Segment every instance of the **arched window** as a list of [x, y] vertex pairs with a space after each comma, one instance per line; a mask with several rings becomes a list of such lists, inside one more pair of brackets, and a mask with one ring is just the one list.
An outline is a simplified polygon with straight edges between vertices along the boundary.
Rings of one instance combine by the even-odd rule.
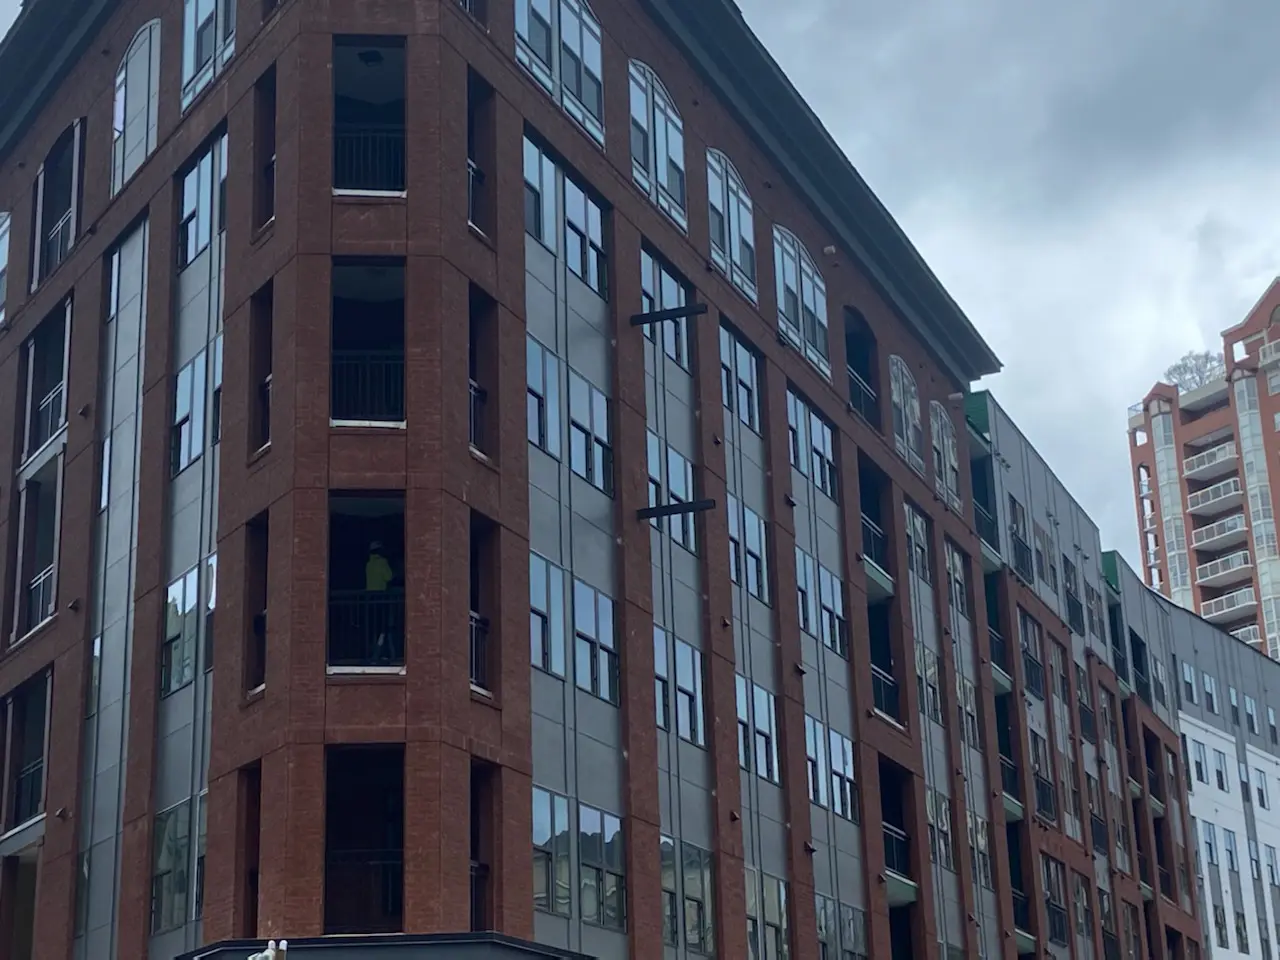
[[113, 116], [112, 167], [111, 194], [115, 195], [151, 154], [156, 145], [159, 90], [160, 44], [160, 20], [153, 20], [139, 30], [121, 61], [116, 75]]
[[516, 47], [517, 61], [546, 89], [599, 145], [604, 143], [601, 35], [600, 24], [585, 0], [515, 0], [517, 42]]
[[182, 79], [182, 109], [187, 109], [201, 91], [208, 86], [234, 54], [236, 19], [236, 0], [184, 0]]
[[806, 248], [791, 232], [775, 225], [774, 232], [776, 280], [780, 331], [826, 376], [830, 375], [827, 310], [825, 284]]
[[931, 421], [935, 476], [935, 487], [939, 496], [950, 506], [958, 512], [960, 505], [960, 489], [959, 466], [955, 426], [945, 407], [935, 400], [931, 405]]
[[671, 97], [653, 70], [645, 64], [633, 60], [630, 64], [630, 105], [631, 123], [630, 140], [634, 181], [640, 189], [682, 229], [687, 228], [686, 197], [686, 183], [682, 121]]
[[36, 235], [33, 240], [31, 287], [32, 291], [48, 277], [67, 256], [79, 236], [79, 206], [83, 182], [83, 142], [84, 120], [76, 120], [55, 142], [38, 171], [34, 188]]
[[922, 445], [921, 410], [917, 386], [906, 362], [900, 356], [892, 355], [889, 360], [891, 383], [891, 396], [893, 411], [893, 432], [896, 451], [922, 476], [925, 472]]
[[709, 149], [707, 153], [711, 247], [711, 260], [749, 300], [755, 303], [757, 298], [755, 244], [752, 201], [741, 178], [728, 158], [718, 150]]

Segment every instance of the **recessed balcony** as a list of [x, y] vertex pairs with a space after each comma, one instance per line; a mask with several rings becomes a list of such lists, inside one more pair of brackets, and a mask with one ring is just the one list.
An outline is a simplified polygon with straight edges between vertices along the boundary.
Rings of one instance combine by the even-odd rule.
[[1184, 459], [1183, 466], [1183, 476], [1189, 480], [1208, 480], [1227, 475], [1236, 469], [1239, 457], [1238, 449], [1235, 441], [1229, 441]]
[[1259, 351], [1259, 366], [1264, 368], [1280, 361], [1280, 341], [1273, 341], [1263, 344]]
[[1231, 632], [1233, 636], [1245, 643], [1258, 648], [1262, 642], [1262, 635], [1261, 630], [1258, 624], [1254, 623]]
[[1218, 551], [1236, 545], [1245, 543], [1248, 538], [1247, 524], [1243, 512], [1193, 530], [1191, 540], [1193, 549]]
[[1243, 487], [1238, 477], [1232, 477], [1187, 495], [1187, 511], [1194, 515], [1217, 515], [1239, 507], [1243, 499]]
[[1200, 607], [1200, 615], [1214, 624], [1240, 620], [1257, 612], [1257, 600], [1254, 588], [1250, 586], [1209, 600], [1202, 601]]
[[1250, 579], [1252, 568], [1251, 552], [1245, 549], [1197, 566], [1195, 572], [1196, 584], [1206, 587], [1220, 587]]

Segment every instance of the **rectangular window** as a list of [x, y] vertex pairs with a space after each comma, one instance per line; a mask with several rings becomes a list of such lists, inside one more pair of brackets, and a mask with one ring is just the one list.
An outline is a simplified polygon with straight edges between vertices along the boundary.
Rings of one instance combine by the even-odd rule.
[[526, 137], [524, 141], [523, 166], [524, 172], [525, 222], [526, 232], [537, 240], [553, 253], [558, 251], [558, 207], [556, 186], [557, 172], [554, 162], [532, 141]]
[[526, 369], [527, 383], [527, 440], [551, 456], [559, 459], [561, 450], [560, 411], [560, 385], [561, 371], [559, 358], [530, 335], [527, 339]]
[[161, 648], [160, 676], [160, 695], [164, 696], [174, 692], [195, 678], [198, 622], [202, 615], [198, 583], [199, 565], [188, 571], [169, 585], [167, 592], [164, 641]]
[[756, 302], [757, 294], [756, 259], [752, 201], [736, 170], [724, 155], [714, 149], [708, 151], [708, 184], [712, 263], [716, 265], [752, 303]]
[[818, 568], [821, 616], [820, 621], [821, 638], [825, 646], [842, 657], [848, 657], [848, 630], [844, 612], [843, 581], [839, 576], [820, 564]]
[[796, 557], [799, 625], [803, 632], [816, 636], [818, 628], [817, 606], [818, 602], [816, 563], [812, 557], [801, 548], [796, 547]]
[[625, 864], [622, 827], [619, 817], [579, 803], [579, 860], [581, 884], [580, 906], [582, 919], [587, 922], [618, 930], [625, 929]]
[[[665, 445], [656, 434], [650, 431], [647, 435], [647, 460], [649, 475], [649, 507], [690, 503], [696, 500], [693, 463], [669, 445]], [[649, 522], [656, 530], [666, 526], [673, 541], [692, 553], [697, 553], [696, 514], [682, 513], [663, 518], [654, 518]]]
[[[764, 520], [749, 507], [741, 503], [742, 520], [741, 524], [742, 538], [741, 542], [743, 571], [745, 575], [745, 584], [749, 593], [764, 603], [769, 603], [768, 574], [768, 562], [765, 525]], [[730, 508], [736, 516], [739, 505], [737, 498], [728, 497]]]
[[676, 699], [677, 733], [683, 739], [697, 746], [705, 746], [703, 698], [703, 662], [701, 652], [682, 640], [675, 640], [676, 671]]
[[1255, 699], [1247, 695], [1244, 698], [1248, 732], [1254, 735], [1258, 735], [1259, 731], [1257, 704]]
[[1207, 756], [1205, 744], [1199, 741], [1192, 740], [1193, 766], [1196, 780], [1203, 783], [1208, 783], [1207, 771]]
[[821, 721], [806, 714], [805, 723], [805, 732], [807, 767], [808, 794], [810, 802], [826, 808], [828, 802], [827, 788], [828, 782], [827, 739], [826, 730]]
[[1197, 688], [1195, 674], [1195, 669], [1191, 663], [1183, 661], [1182, 666], [1183, 692], [1183, 696], [1186, 701], [1194, 706], [1197, 702]]
[[1218, 715], [1219, 711], [1217, 701], [1217, 693], [1216, 678], [1206, 673], [1203, 676], [1203, 682], [1205, 694], [1205, 706], [1213, 714]]
[[1202, 822], [1203, 830], [1206, 862], [1211, 865], [1218, 865], [1218, 861], [1216, 835], [1216, 829], [1214, 824], [1206, 821]]
[[255, 135], [254, 148], [254, 183], [253, 204], [255, 229], [260, 229], [273, 220], [275, 215], [275, 182], [277, 147], [276, 142], [277, 114], [277, 84], [274, 63], [259, 79], [255, 85], [253, 102]]
[[1240, 718], [1238, 696], [1237, 689], [1233, 686], [1229, 686], [1229, 695], [1230, 715], [1233, 725], [1240, 726]]
[[957, 673], [958, 718], [965, 742], [975, 750], [982, 751], [982, 736], [977, 707], [977, 690], [975, 684]]
[[832, 728], [829, 735], [831, 770], [831, 783], [832, 809], [837, 815], [856, 823], [859, 819], [859, 806], [856, 784], [852, 741]]
[[917, 641], [916, 658], [918, 697], [920, 712], [939, 725], [944, 724], [939, 682], [939, 666], [937, 654]]
[[1261, 809], [1269, 809], [1269, 795], [1266, 774], [1264, 770], [1260, 768], [1255, 768], [1254, 773], [1254, 786], [1256, 793], [1256, 800], [1257, 806]]
[[200, 91], [206, 87], [233, 52], [235, 28], [235, 0], [185, 0], [183, 42], [182, 105], [185, 110]]
[[758, 357], [728, 327], [722, 326], [720, 330], [720, 346], [722, 385], [722, 399], [725, 409], [738, 417], [739, 421], [757, 434], [760, 430], [758, 374]]
[[1266, 860], [1267, 876], [1268, 883], [1274, 887], [1280, 886], [1280, 862], [1278, 860], [1276, 847], [1272, 845], [1265, 845], [1264, 852]]
[[567, 798], [534, 786], [532, 793], [533, 829], [533, 884], [535, 909], [567, 916], [571, 913], [571, 883], [569, 802]]
[[613, 604], [612, 599], [581, 581], [574, 579], [575, 678], [579, 688], [613, 704], [619, 704], [619, 662], [616, 647]]
[[631, 61], [629, 73], [630, 139], [633, 179], [639, 189], [647, 196], [683, 230], [687, 227], [686, 206], [686, 182], [682, 121], [666, 90], [651, 69], [637, 61]]
[[666, 632], [655, 624], [654, 629], [655, 687], [656, 724], [659, 729], [670, 730], [670, 683], [671, 679], [669, 665], [668, 637]]
[[739, 733], [739, 757], [742, 768], [756, 773], [763, 778], [777, 783], [779, 777], [777, 757], [775, 697], [763, 688], [738, 675], [736, 679], [736, 692]]
[[[659, 257], [644, 247], [641, 252], [641, 313], [648, 314], [687, 306], [691, 300], [687, 282]], [[665, 355], [686, 370], [691, 368], [687, 319], [680, 318], [650, 325], [644, 327], [646, 338], [655, 343], [660, 334]]]
[[1267, 709], [1267, 713], [1270, 739], [1273, 745], [1280, 744], [1280, 729], [1277, 725], [1276, 713], [1274, 708], [1269, 706]]
[[203, 903], [205, 880], [205, 861], [207, 841], [207, 790], [196, 797], [197, 807], [197, 848], [196, 853], [193, 918], [197, 920], [201, 919], [203, 914]]
[[752, 771], [752, 742], [750, 712], [750, 694], [751, 684], [746, 678], [736, 674], [735, 683], [736, 713], [738, 729], [738, 751], [740, 767], [748, 771]]
[[570, 421], [570, 463], [572, 471], [609, 496], [613, 496], [613, 455], [610, 426], [610, 402], [604, 394], [576, 373], [569, 371]]
[[906, 527], [909, 569], [927, 584], [932, 584], [932, 558], [929, 525], [927, 519], [909, 503], [904, 503]]
[[201, 456], [204, 446], [206, 353], [202, 351], [178, 371], [174, 381], [174, 396], [173, 419], [171, 430], [171, 475], [175, 477]]
[[531, 661], [534, 666], [560, 677], [565, 676], [565, 574], [563, 570], [535, 553], [530, 553], [530, 590], [531, 604], [530, 623]]
[[805, 400], [789, 388], [787, 399], [790, 462], [801, 474], [811, 479], [815, 486], [830, 498], [838, 499], [838, 481], [835, 463], [834, 434], [830, 425], [812, 410]]
[[560, 52], [560, 72], [562, 104], [566, 112], [581, 124], [598, 143], [603, 143], [603, 103], [601, 37], [600, 27], [580, 0], [559, 0]]
[[1227, 757], [1222, 751], [1214, 750], [1214, 761], [1216, 784], [1218, 789], [1226, 793], [1230, 793], [1230, 788], [1227, 770]]
[[211, 348], [212, 354], [210, 359], [212, 370], [210, 379], [212, 389], [210, 419], [210, 427], [211, 443], [216, 445], [220, 440], [222, 413], [223, 361], [223, 337], [220, 333], [215, 339]]
[[602, 208], [599, 203], [568, 174], [564, 174], [565, 234], [565, 258], [568, 268], [602, 298], [607, 299], [607, 257], [605, 251]]
[[151, 879], [151, 933], [155, 934], [182, 926], [187, 921], [190, 860], [190, 805], [188, 800], [157, 814], [154, 826]]
[[[680, 880], [683, 891], [683, 923], [685, 946], [690, 954], [705, 956], [714, 956], [714, 925], [712, 905], [714, 900], [712, 853], [685, 842], [681, 842]], [[664, 908], [664, 914], [670, 917], [671, 928], [665, 940], [670, 945], [678, 945], [677, 916], [674, 893], [676, 865], [673, 850], [670, 866], [672, 874], [669, 880], [664, 868], [663, 875], [663, 890], [672, 894], [669, 909]], [[669, 840], [663, 839], [664, 854]]]
[[221, 155], [221, 144], [226, 141], [224, 134], [183, 172], [181, 179], [181, 213], [178, 234], [178, 269], [184, 269], [209, 247], [212, 237], [214, 217], [214, 154]]
[[1223, 846], [1225, 853], [1227, 866], [1230, 871], [1238, 873], [1239, 867], [1237, 852], [1236, 835], [1233, 830], [1223, 829]]
[[968, 560], [966, 555], [947, 537], [944, 541], [944, 551], [948, 582], [948, 599], [951, 610], [958, 615], [967, 619], [971, 616], [968, 587]]

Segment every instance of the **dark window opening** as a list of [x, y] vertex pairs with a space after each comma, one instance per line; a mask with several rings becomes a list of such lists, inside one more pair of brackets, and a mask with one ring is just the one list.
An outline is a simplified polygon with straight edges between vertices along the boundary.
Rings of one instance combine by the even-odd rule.
[[8, 798], [4, 821], [4, 829], [12, 829], [38, 816], [44, 809], [45, 760], [47, 740], [47, 715], [50, 674], [44, 673], [30, 680], [14, 691], [7, 701], [4, 719], [6, 727], [7, 750], [4, 787]]
[[891, 623], [893, 612], [893, 601], [869, 603], [867, 607], [869, 646], [874, 705], [876, 710], [895, 721], [902, 721], [900, 685], [896, 676]]
[[335, 37], [333, 53], [334, 100], [334, 189], [367, 192], [403, 192], [406, 187], [405, 127], [406, 123], [406, 80], [404, 39], [397, 37]]
[[237, 892], [239, 907], [236, 925], [236, 936], [244, 938], [256, 938], [258, 934], [258, 880], [260, 871], [262, 778], [260, 764], [255, 763], [240, 769], [238, 779], [238, 802], [240, 810], [240, 834], [243, 846], [239, 871], [241, 882]]
[[492, 456], [496, 450], [496, 411], [489, 402], [489, 385], [496, 383], [498, 360], [498, 333], [497, 306], [494, 300], [477, 287], [471, 285], [469, 301], [469, 347], [468, 362], [469, 384], [469, 443], [472, 449], [487, 456]]
[[265, 511], [246, 523], [245, 601], [248, 620], [244, 662], [244, 689], [253, 691], [263, 686], [266, 681], [267, 625], [269, 565], [269, 514]]
[[403, 493], [330, 493], [328, 635], [328, 666], [348, 668], [372, 667], [399, 667], [404, 665], [405, 543], [405, 503]]
[[0, 953], [10, 960], [30, 960], [34, 955], [34, 921], [36, 910], [37, 877], [40, 847], [32, 845], [17, 854], [0, 860], [0, 871], [4, 871], [2, 881], [7, 892], [11, 891], [11, 899], [5, 911], [6, 917], [11, 918], [5, 939], [0, 946]]
[[405, 344], [405, 278], [403, 261], [336, 261], [332, 273], [332, 337], [331, 416], [334, 421], [349, 423], [402, 423], [405, 418], [404, 350]]
[[404, 745], [353, 747], [329, 747], [326, 751], [326, 804], [324, 914], [324, 934], [391, 933], [403, 930], [404, 774]]
[[498, 595], [497, 559], [498, 547], [498, 528], [488, 519], [473, 511], [470, 523], [470, 578], [469, 601], [470, 679], [473, 687], [487, 692], [493, 690], [497, 673], [494, 662], [496, 645], [490, 642], [491, 622], [488, 613], [496, 608]]
[[468, 222], [482, 233], [492, 236], [494, 225], [494, 182], [488, 173], [494, 169], [496, 158], [496, 119], [494, 91], [484, 78], [472, 70], [468, 70], [467, 107], [468, 181]]
[[70, 319], [70, 305], [62, 305], [40, 323], [35, 332], [24, 344], [27, 383], [24, 428], [24, 459], [39, 451], [66, 423], [66, 353]]
[[471, 768], [470, 793], [470, 867], [471, 889], [471, 931], [493, 930], [496, 926], [493, 909], [491, 874], [491, 865], [493, 861], [496, 790], [498, 775], [495, 766], [473, 758]]
[[56, 565], [60, 523], [62, 479], [64, 456], [58, 455], [45, 462], [22, 486], [19, 497], [19, 526], [18, 559], [20, 588], [16, 600], [17, 634], [20, 638], [52, 616], [56, 608]]
[[859, 451], [858, 458], [859, 484], [862, 531], [862, 552], [865, 559], [873, 563], [885, 573], [892, 577], [893, 566], [889, 540], [884, 518], [888, 513], [888, 500], [890, 489], [887, 478], [871, 460]]
[[878, 431], [883, 431], [878, 390], [878, 353], [876, 340], [863, 315], [855, 309], [846, 308], [844, 312], [845, 345], [849, 392], [849, 402], [853, 410]]
[[35, 213], [36, 234], [33, 247], [34, 277], [37, 284], [44, 281], [68, 255], [78, 233], [77, 212], [82, 192], [82, 153], [83, 121], [78, 120], [62, 134], [51, 149], [37, 175]]
[[884, 844], [885, 868], [903, 878], [911, 878], [913, 874], [911, 859], [911, 846], [907, 829], [910, 786], [910, 775], [902, 768], [882, 756], [879, 760], [880, 802]]
[[273, 365], [273, 328], [274, 294], [273, 283], [269, 282], [252, 297], [250, 305], [250, 355], [249, 440], [248, 446], [251, 453], [268, 445], [271, 440], [271, 396]]
[[274, 218], [275, 210], [277, 98], [276, 69], [274, 65], [256, 83], [254, 91], [255, 152], [254, 175], [254, 227], [262, 227]]

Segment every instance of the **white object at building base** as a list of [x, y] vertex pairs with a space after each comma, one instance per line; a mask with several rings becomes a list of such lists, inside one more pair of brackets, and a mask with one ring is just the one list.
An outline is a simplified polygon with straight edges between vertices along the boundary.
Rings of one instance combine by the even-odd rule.
[[278, 948], [276, 940], [269, 940], [265, 950], [251, 955], [245, 960], [287, 960], [287, 951], [288, 945], [287, 940], [283, 940], [279, 941]]

